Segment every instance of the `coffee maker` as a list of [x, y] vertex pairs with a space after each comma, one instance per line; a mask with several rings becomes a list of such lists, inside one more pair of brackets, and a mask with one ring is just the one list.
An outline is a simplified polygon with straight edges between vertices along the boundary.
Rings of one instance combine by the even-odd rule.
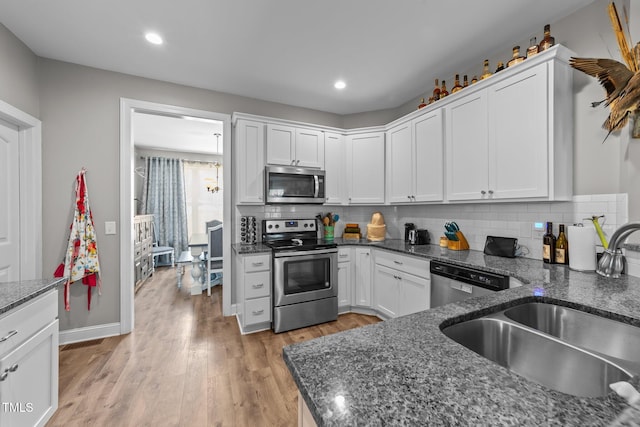
[[405, 223], [405, 242], [410, 243], [410, 235], [411, 230], [415, 230], [416, 228], [415, 224], [411, 223]]

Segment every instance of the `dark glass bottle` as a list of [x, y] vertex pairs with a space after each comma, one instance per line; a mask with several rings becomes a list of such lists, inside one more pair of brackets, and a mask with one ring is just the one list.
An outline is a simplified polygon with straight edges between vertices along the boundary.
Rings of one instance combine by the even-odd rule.
[[461, 83], [460, 85], [459, 74], [456, 74], [455, 77], [454, 85], [451, 91], [451, 94], [455, 93], [463, 89]]
[[555, 257], [556, 239], [553, 233], [553, 227], [552, 222], [546, 222], [546, 232], [543, 236], [543, 252], [542, 254], [543, 262], [551, 264], [555, 263]]
[[474, 75], [471, 81], [471, 84], [474, 84], [478, 82], [478, 80], [477, 76]]
[[463, 88], [464, 88], [468, 87], [469, 83], [468, 81], [468, 77], [469, 76], [465, 75], [463, 77]]
[[499, 61], [497, 67], [495, 71], [495, 73], [499, 73], [497, 72], [504, 70], [505, 67], [504, 66], [503, 62]]
[[551, 25], [547, 24], [544, 27], [544, 36], [538, 47], [538, 51], [541, 52], [552, 47], [555, 43], [555, 38], [550, 35], [550, 26]]
[[443, 98], [449, 95], [449, 93], [446, 87], [446, 83], [445, 80], [442, 80], [442, 85], [440, 89], [440, 98]]
[[569, 247], [568, 240], [565, 233], [565, 227], [562, 223], [559, 227], [559, 233], [558, 237], [556, 241], [555, 252], [555, 262], [558, 264], [569, 264]]
[[440, 99], [440, 97], [441, 93], [439, 85], [439, 80], [437, 79], [435, 79], [435, 85], [433, 91], [432, 96], [435, 102], [436, 101]]

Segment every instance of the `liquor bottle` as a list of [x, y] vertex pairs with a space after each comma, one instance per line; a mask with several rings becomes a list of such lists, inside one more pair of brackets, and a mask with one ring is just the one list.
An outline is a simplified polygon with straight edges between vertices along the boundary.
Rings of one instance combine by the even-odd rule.
[[435, 102], [436, 101], [440, 99], [440, 97], [441, 93], [439, 85], [439, 80], [437, 79], [435, 79], [435, 84], [432, 95]]
[[480, 78], [480, 80], [483, 80], [491, 76], [492, 74], [489, 70], [489, 60], [487, 59], [484, 60], [483, 68], [483, 72]]
[[449, 95], [449, 93], [446, 87], [446, 83], [445, 80], [442, 80], [442, 85], [440, 89], [440, 98], [443, 98]]
[[425, 102], [424, 98], [421, 98], [420, 102], [418, 106], [418, 109], [420, 109], [426, 106], [427, 104]]
[[469, 86], [468, 78], [467, 75], [464, 75], [463, 78], [463, 88], [465, 88]]
[[543, 252], [542, 254], [543, 262], [552, 264], [555, 263], [555, 255], [556, 239], [552, 231], [553, 227], [552, 222], [546, 222], [546, 232], [543, 236]]
[[499, 61], [497, 67], [495, 71], [495, 73], [499, 73], [498, 72], [503, 70], [505, 68], [503, 62]]
[[514, 46], [513, 49], [512, 59], [507, 63], [507, 67], [511, 67], [524, 61], [525, 57], [521, 56], [520, 53], [520, 46]]
[[455, 80], [454, 85], [451, 91], [451, 94], [455, 93], [463, 89], [462, 88], [462, 87], [459, 80], [459, 74], [456, 74], [455, 76]]
[[471, 84], [474, 84], [478, 82], [478, 80], [477, 76], [474, 75], [471, 81]]
[[535, 36], [530, 39], [530, 45], [527, 49], [526, 54], [527, 54], [527, 58], [529, 58], [537, 54], [539, 50], [536, 37]]
[[559, 227], [559, 233], [558, 237], [556, 241], [555, 252], [555, 262], [558, 264], [569, 264], [569, 247], [567, 238], [565, 234], [565, 227], [562, 223]]
[[430, 96], [428, 99], [427, 105], [429, 105], [435, 102], [434, 98], [432, 97], [434, 96]]
[[542, 41], [540, 43], [538, 47], [538, 51], [541, 52], [551, 47], [555, 44], [555, 38], [550, 35], [550, 26], [551, 25], [547, 24], [544, 27], [544, 37]]

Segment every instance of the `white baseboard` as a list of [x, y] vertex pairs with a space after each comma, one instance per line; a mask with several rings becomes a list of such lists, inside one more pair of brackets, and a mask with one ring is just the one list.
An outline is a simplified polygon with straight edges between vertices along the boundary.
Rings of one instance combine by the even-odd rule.
[[59, 332], [59, 345], [71, 344], [74, 343], [87, 341], [119, 335], [121, 334], [120, 323], [111, 323], [102, 325], [80, 328], [62, 331]]

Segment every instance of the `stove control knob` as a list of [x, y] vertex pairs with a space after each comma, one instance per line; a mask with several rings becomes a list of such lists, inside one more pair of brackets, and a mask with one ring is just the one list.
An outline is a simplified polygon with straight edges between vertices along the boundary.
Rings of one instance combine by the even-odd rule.
[[304, 223], [304, 227], [307, 228], [308, 226], [308, 224], [306, 223]]
[[271, 224], [269, 224], [268, 227], [268, 229], [272, 229], [273, 225]]
[[279, 224], [276, 224], [275, 227], [277, 230], [279, 228]]

